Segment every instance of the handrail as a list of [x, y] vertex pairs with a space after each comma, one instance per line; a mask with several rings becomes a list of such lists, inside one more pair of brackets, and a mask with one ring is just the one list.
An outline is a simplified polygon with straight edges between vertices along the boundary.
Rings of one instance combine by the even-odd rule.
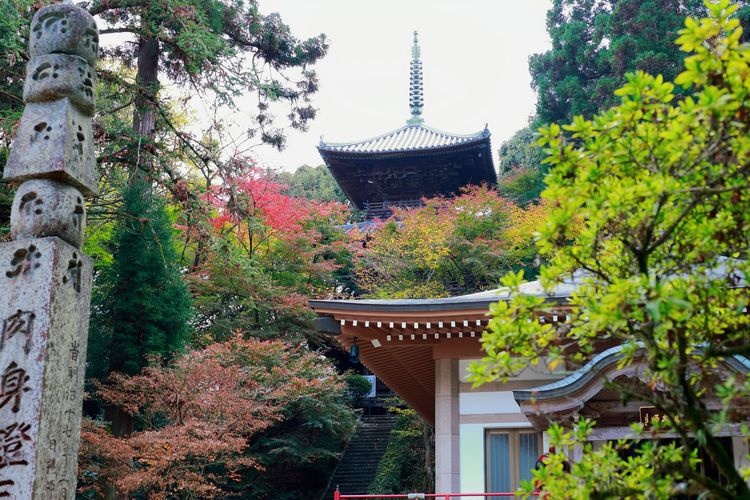
[[[447, 500], [452, 498], [471, 497], [513, 497], [517, 496], [517, 492], [465, 493], [416, 493], [394, 494], [353, 494], [351, 495], [343, 494], [337, 489], [334, 493], [334, 500], [365, 499], [404, 499], [409, 500], [442, 499]], [[540, 492], [533, 492], [531, 496], [539, 496]]]

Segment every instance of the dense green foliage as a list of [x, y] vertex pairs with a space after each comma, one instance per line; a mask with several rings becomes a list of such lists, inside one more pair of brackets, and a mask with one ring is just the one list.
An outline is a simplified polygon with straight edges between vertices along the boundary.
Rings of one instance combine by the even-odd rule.
[[391, 408], [397, 415], [397, 420], [385, 452], [378, 466], [376, 476], [369, 487], [369, 492], [373, 494], [402, 494], [406, 492], [431, 492], [434, 488], [434, 440], [432, 428], [412, 409]]
[[683, 56], [673, 42], [687, 15], [702, 15], [705, 11], [700, 0], [555, 0], [547, 16], [547, 28], [552, 41], [552, 50], [530, 57], [532, 84], [538, 95], [537, 109], [538, 125], [571, 120], [579, 114], [589, 117], [615, 103], [613, 92], [625, 82], [625, 73], [637, 70], [663, 75], [666, 80], [672, 80], [681, 69]]
[[499, 170], [502, 175], [518, 169], [542, 169], [543, 154], [540, 148], [533, 144], [535, 141], [535, 131], [529, 126], [519, 130], [509, 139], [502, 144], [499, 150]]
[[101, 376], [112, 371], [134, 374], [139, 373], [146, 364], [148, 356], [159, 356], [168, 361], [188, 340], [188, 323], [190, 316], [190, 300], [187, 288], [181, 279], [174, 247], [172, 225], [163, 202], [159, 201], [146, 183], [134, 183], [126, 188], [121, 217], [113, 238], [113, 262], [96, 283], [105, 290], [94, 296], [99, 300], [94, 304], [95, 318], [91, 331], [90, 372], [92, 376]]
[[0, 120], [0, 238], [6, 235], [9, 230], [10, 208], [13, 192], [1, 178], [12, 137], [12, 133], [23, 109], [22, 94], [24, 67], [26, 57], [26, 45], [33, 2], [29, 0], [16, 0], [11, 2], [7, 1], [0, 2], [0, 62]]
[[[618, 391], [624, 401], [642, 401], [657, 408], [664, 417], [651, 428], [675, 433], [675, 443], [668, 446], [641, 446], [624, 459], [632, 442], [611, 443], [596, 451], [586, 439], [594, 423], [581, 418], [571, 431], [552, 425], [550, 435], [553, 446], [581, 446], [583, 455], [568, 474], [562, 472], [562, 455], [554, 455], [549, 466], [535, 473], [553, 498], [646, 497], [664, 498], [687, 494], [710, 498], [748, 498], [750, 469], [736, 464], [716, 437], [735, 424], [738, 436], [748, 442], [747, 415], [742, 411], [750, 401], [750, 381], [725, 364], [736, 354], [750, 356], [750, 321], [746, 278], [750, 272], [750, 46], [741, 43], [742, 30], [727, 0], [706, 4], [712, 17], [700, 20], [688, 19], [677, 41], [681, 49], [689, 54], [674, 84], [642, 72], [627, 75], [627, 83], [616, 92], [621, 103], [589, 120], [579, 117], [563, 128], [554, 124], [539, 131], [552, 169], [544, 195], [554, 208], [541, 232], [539, 248], [551, 261], [541, 271], [542, 282], [548, 289], [573, 272], [583, 273], [583, 283], [571, 299], [571, 320], [565, 329], [540, 322], [539, 315], [554, 308], [542, 298], [515, 294], [509, 302], [500, 302], [491, 309], [494, 316], [482, 341], [488, 357], [474, 368], [477, 383], [506, 376], [545, 359], [552, 367], [563, 362], [584, 362], [605, 345], [622, 344], [624, 356], [618, 367], [633, 365], [644, 369], [637, 378], [622, 377], [609, 381], [606, 388]], [[724, 479], [719, 484], [698, 472], [699, 456], [708, 456]], [[519, 274], [506, 276], [504, 283], [515, 291], [523, 278]], [[677, 98], [676, 84], [691, 92], [690, 97]], [[643, 424], [635, 424], [632, 435], [644, 433]]]
[[543, 154], [541, 150], [535, 143], [535, 134], [531, 127], [526, 127], [516, 132], [513, 136], [502, 144], [499, 150], [499, 166], [500, 176], [498, 180], [498, 187], [501, 195], [520, 205], [524, 206], [531, 202], [538, 200], [541, 192], [544, 188], [544, 176], [546, 169], [542, 164]]
[[248, 449], [248, 454], [264, 468], [245, 469], [235, 490], [247, 498], [289, 500], [318, 497], [325, 488], [341, 453], [343, 444], [347, 441], [355, 427], [355, 413], [351, 406], [353, 402], [348, 391], [343, 390], [341, 386], [323, 388], [315, 393], [298, 397], [285, 406], [282, 420], [272, 426], [258, 439], [254, 440]]
[[[547, 172], [541, 161], [543, 156], [540, 147], [534, 143], [534, 129], [553, 122], [568, 122], [581, 113], [587, 118], [615, 103], [614, 90], [624, 84], [626, 73], [640, 70], [672, 80], [682, 68], [683, 55], [673, 42], [687, 15], [699, 16], [705, 13], [701, 0], [555, 0], [547, 15], [547, 30], [552, 41], [552, 48], [547, 52], [531, 56], [529, 62], [532, 84], [537, 93], [536, 113], [531, 126], [520, 130], [500, 146], [500, 193], [521, 204], [536, 200], [544, 187], [543, 177]], [[750, 18], [750, 7], [745, 7], [736, 14], [740, 19]]]
[[279, 181], [287, 186], [285, 193], [291, 196], [326, 202], [330, 201], [334, 201], [346, 204], [348, 200], [328, 169], [325, 165], [320, 165], [313, 167], [306, 165], [302, 165], [293, 172], [283, 172], [279, 174]]

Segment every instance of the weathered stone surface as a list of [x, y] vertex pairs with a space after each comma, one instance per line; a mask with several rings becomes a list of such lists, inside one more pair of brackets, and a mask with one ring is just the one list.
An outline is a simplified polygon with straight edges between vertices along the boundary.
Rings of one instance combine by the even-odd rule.
[[0, 244], [0, 288], [3, 298], [0, 302], [0, 430], [0, 495], [15, 499], [73, 499], [76, 485], [77, 453], [80, 440], [81, 405], [86, 353], [92, 262], [76, 248], [57, 238], [41, 238]]
[[41, 8], [32, 19], [29, 46], [29, 51], [32, 58], [43, 54], [59, 53], [79, 56], [86, 60], [90, 65], [94, 66], [97, 58], [99, 43], [99, 38], [96, 24], [92, 16], [85, 11], [71, 4], [54, 4]]
[[43, 103], [34, 103], [26, 105], [4, 172], [4, 178], [13, 181], [20, 181], [36, 178], [49, 178], [74, 185], [88, 197], [98, 194], [98, 185], [91, 120], [82, 114], [66, 99]]
[[86, 220], [86, 216], [83, 195], [74, 187], [51, 180], [41, 179], [25, 181], [17, 190], [11, 210], [11, 234], [14, 240], [22, 240], [43, 237], [57, 236], [73, 246], [80, 248], [83, 240]]
[[49, 54], [32, 58], [26, 68], [26, 78], [24, 84], [24, 103], [36, 103], [57, 100], [66, 96], [79, 107], [82, 112], [89, 116], [93, 116], [95, 103], [96, 70], [80, 57], [62, 54]]

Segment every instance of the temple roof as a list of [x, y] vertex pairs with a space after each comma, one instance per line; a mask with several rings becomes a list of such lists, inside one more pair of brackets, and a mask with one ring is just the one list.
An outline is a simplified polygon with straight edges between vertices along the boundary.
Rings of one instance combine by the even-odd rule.
[[[452, 297], [423, 299], [359, 299], [311, 300], [310, 304], [314, 308], [324, 307], [344, 311], [378, 311], [387, 312], [410, 311], [445, 311], [472, 308], [488, 308], [492, 304], [501, 300], [508, 301], [512, 296], [509, 288], [498, 288], [470, 294]], [[519, 286], [519, 293], [523, 295], [543, 297], [552, 302], [557, 301], [565, 303], [568, 298], [572, 296], [587, 276], [583, 271], [577, 271], [570, 276], [563, 279], [553, 287], [551, 291], [546, 291], [539, 280], [524, 283]]]
[[424, 104], [421, 53], [415, 31], [411, 53], [408, 101], [410, 114], [404, 127], [373, 137], [351, 142], [327, 142], [321, 138], [318, 151], [338, 184], [356, 208], [364, 211], [366, 219], [384, 219], [390, 216], [396, 208], [410, 208], [421, 206], [424, 199], [440, 195], [449, 197], [459, 195], [465, 186], [487, 184], [491, 186], [498, 182], [493, 163], [489, 131], [487, 127], [476, 133], [465, 135], [447, 133], [425, 125], [422, 115]]
[[[540, 401], [556, 399], [563, 399], [580, 390], [598, 377], [602, 377], [607, 370], [620, 365], [625, 356], [623, 352], [625, 344], [612, 347], [598, 354], [583, 366], [563, 379], [538, 387], [521, 390], [514, 390], [513, 394], [516, 401]], [[733, 355], [723, 359], [724, 363], [738, 373], [745, 373], [750, 372], [750, 360], [740, 355]], [[698, 353], [703, 352], [703, 347], [697, 345], [693, 350]], [[571, 406], [577, 404], [574, 399], [569, 399]], [[641, 347], [638, 352], [642, 356], [645, 351]], [[636, 366], [637, 370], [641, 368]]]
[[419, 152], [457, 146], [482, 141], [490, 137], [490, 133], [488, 129], [473, 134], [463, 135], [457, 135], [437, 130], [421, 124], [409, 124], [396, 130], [371, 138], [353, 142], [339, 143], [327, 143], [321, 139], [318, 149], [321, 152], [370, 153]]

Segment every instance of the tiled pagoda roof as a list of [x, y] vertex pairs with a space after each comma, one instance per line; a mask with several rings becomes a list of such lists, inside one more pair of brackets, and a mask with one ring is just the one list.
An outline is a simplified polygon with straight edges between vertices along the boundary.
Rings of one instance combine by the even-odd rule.
[[354, 142], [340, 143], [327, 143], [321, 140], [317, 150], [325, 152], [360, 153], [364, 154], [375, 153], [422, 152], [428, 150], [437, 150], [443, 148], [448, 148], [483, 141], [490, 137], [490, 133], [487, 128], [477, 133], [465, 135], [457, 135], [437, 130], [422, 124], [408, 124], [403, 127], [376, 137]]

